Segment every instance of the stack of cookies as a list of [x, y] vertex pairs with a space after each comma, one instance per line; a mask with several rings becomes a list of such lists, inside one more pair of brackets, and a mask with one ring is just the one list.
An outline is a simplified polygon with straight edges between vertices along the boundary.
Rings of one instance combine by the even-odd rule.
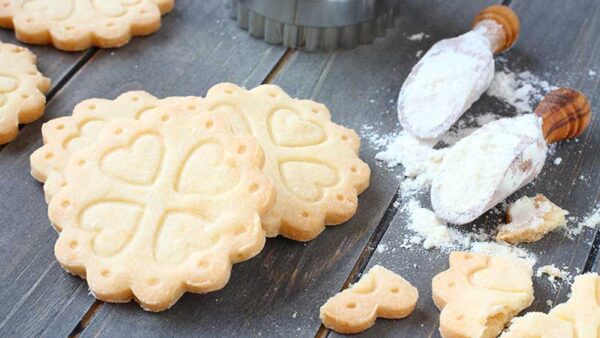
[[281, 235], [294, 240], [307, 241], [315, 238], [326, 226], [345, 222], [356, 212], [358, 195], [368, 187], [370, 168], [358, 157], [359, 139], [355, 132], [333, 123], [326, 107], [313, 101], [292, 99], [277, 86], [265, 85], [248, 91], [231, 84], [219, 84], [211, 89], [206, 97], [174, 97], [158, 99], [145, 92], [128, 92], [114, 100], [92, 99], [77, 104], [72, 115], [52, 120], [43, 126], [44, 145], [31, 155], [32, 175], [44, 184], [50, 220], [60, 234], [55, 247], [56, 258], [66, 270], [87, 279], [90, 289], [97, 299], [112, 302], [124, 302], [135, 298], [145, 310], [158, 311], [170, 308], [185, 291], [202, 293], [220, 289], [228, 282], [232, 264], [251, 258], [262, 250], [266, 237]]

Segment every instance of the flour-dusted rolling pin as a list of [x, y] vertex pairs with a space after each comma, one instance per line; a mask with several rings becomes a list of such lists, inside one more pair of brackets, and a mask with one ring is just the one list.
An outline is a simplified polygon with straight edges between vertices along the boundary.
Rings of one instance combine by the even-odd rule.
[[482, 10], [474, 20], [472, 30], [467, 33], [454, 38], [442, 40], [433, 45], [411, 71], [400, 90], [398, 101], [398, 112], [399, 120], [404, 129], [419, 138], [434, 138], [439, 136], [450, 128], [459, 118], [489, 87], [494, 75], [494, 64], [493, 53], [503, 52], [511, 47], [519, 36], [519, 20], [516, 14], [507, 6], [495, 5]]
[[502, 201], [511, 194], [534, 179], [540, 173], [545, 161], [548, 144], [575, 137], [581, 134], [587, 127], [591, 118], [590, 106], [584, 94], [573, 89], [561, 88], [548, 93], [538, 106], [534, 113], [511, 118], [504, 118], [487, 124], [455, 144], [446, 154], [432, 183], [431, 192], [431, 203], [436, 214], [452, 224], [464, 224], [472, 221]]

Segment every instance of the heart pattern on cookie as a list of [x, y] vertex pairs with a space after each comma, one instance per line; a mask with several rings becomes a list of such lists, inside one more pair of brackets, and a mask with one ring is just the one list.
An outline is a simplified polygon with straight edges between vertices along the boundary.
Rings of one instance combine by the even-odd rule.
[[157, 262], [163, 264], [178, 264], [185, 260], [193, 251], [201, 251], [214, 245], [213, 238], [207, 238], [206, 231], [212, 221], [193, 212], [170, 211], [166, 215], [160, 226], [154, 247], [154, 255]]
[[141, 3], [141, 0], [109, 0], [111, 1], [103, 0], [92, 0], [93, 7], [97, 12], [110, 17], [119, 17], [125, 15], [127, 12], [127, 7], [133, 6]]
[[143, 215], [143, 206], [135, 203], [120, 201], [108, 200], [94, 203], [83, 209], [80, 217], [80, 225], [82, 229], [90, 231], [94, 233], [92, 249], [98, 255], [105, 257], [109, 257], [117, 254], [123, 250], [131, 241], [138, 228], [140, 222]]
[[287, 189], [300, 199], [310, 202], [319, 202], [323, 197], [323, 189], [334, 186], [338, 180], [335, 170], [324, 164], [316, 162], [302, 161], [298, 160], [296, 161], [285, 161], [280, 164], [280, 170], [282, 179]]
[[86, 121], [79, 126], [79, 130], [78, 134], [73, 136], [66, 139], [63, 146], [64, 146], [65, 150], [70, 151], [81, 149], [93, 143], [96, 135], [98, 135], [106, 123], [106, 121], [97, 119], [93, 119]]
[[66, 20], [72, 16], [75, 11], [75, 0], [26, 0], [22, 2], [20, 7], [26, 12], [36, 17], [46, 17], [52, 20], [61, 21]]
[[225, 115], [234, 134], [250, 134], [258, 140], [265, 153], [265, 171], [275, 182], [277, 197], [275, 205], [267, 214], [261, 217], [262, 225], [269, 237], [280, 235], [296, 240], [305, 241], [313, 239], [323, 231], [326, 225], [333, 225], [345, 222], [356, 212], [359, 194], [366, 189], [369, 183], [370, 169], [358, 156], [360, 140], [354, 131], [333, 123], [329, 112], [325, 106], [314, 101], [293, 99], [277, 86], [265, 85], [249, 90], [225, 82], [210, 89], [205, 100], [209, 111]]
[[[103, 156], [100, 163], [101, 169], [105, 174], [126, 183], [137, 185], [148, 185], [153, 183], [160, 169], [163, 156], [163, 146], [159, 136], [150, 134], [144, 134], [135, 138], [129, 146], [125, 147], [119, 147], [112, 149]], [[137, 164], [131, 167], [131, 163]]]
[[[224, 150], [219, 144], [213, 143], [205, 143], [194, 148], [184, 162], [176, 184], [176, 191], [184, 193], [197, 193], [215, 196], [225, 192], [236, 186], [239, 180], [239, 175], [235, 167], [230, 164], [224, 162]], [[202, 174], [202, 179], [198, 179], [199, 174]]]
[[[326, 134], [321, 127], [317, 123], [303, 119], [298, 113], [288, 109], [278, 109], [272, 113], [269, 119], [269, 129], [274, 144], [278, 146], [287, 147], [305, 147], [320, 144], [326, 140]], [[302, 134], [302, 138], [297, 136]]]
[[[272, 182], [262, 171], [264, 156], [255, 139], [249, 136], [232, 135], [225, 117], [200, 109], [182, 110], [178, 105], [166, 105], [145, 113], [142, 119], [125, 118], [115, 119], [107, 123], [94, 143], [73, 153], [64, 172], [64, 183], [49, 202], [49, 218], [60, 232], [55, 248], [56, 258], [67, 271], [85, 277], [93, 294], [102, 301], [121, 302], [136, 299], [147, 310], [160, 311], [170, 307], [181, 295], [183, 290], [202, 293], [216, 290], [227, 284], [232, 264], [252, 257], [259, 253], [265, 242], [265, 235], [260, 222], [260, 215], [270, 208], [275, 200]], [[120, 271], [118, 276], [111, 271]]]

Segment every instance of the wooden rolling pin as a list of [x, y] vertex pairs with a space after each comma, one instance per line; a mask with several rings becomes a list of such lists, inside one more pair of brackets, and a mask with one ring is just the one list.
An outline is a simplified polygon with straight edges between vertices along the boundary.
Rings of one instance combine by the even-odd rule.
[[439, 136], [450, 128], [471, 105], [485, 92], [492, 82], [494, 74], [494, 62], [493, 53], [500, 53], [510, 48], [518, 38], [520, 29], [518, 16], [507, 6], [494, 5], [483, 10], [475, 17], [471, 31], [454, 38], [442, 40], [433, 45], [411, 71], [400, 90], [398, 101], [398, 112], [399, 120], [404, 129], [419, 138], [434, 138]]
[[548, 93], [537, 107], [534, 113], [511, 118], [504, 118], [487, 124], [455, 144], [444, 157], [438, 173], [432, 182], [431, 195], [432, 206], [437, 215], [451, 223], [464, 224], [472, 221], [502, 201], [514, 192], [530, 182], [540, 173], [545, 161], [548, 144], [579, 136], [587, 127], [591, 118], [591, 111], [589, 103], [584, 94], [576, 90], [568, 88], [561, 88]]

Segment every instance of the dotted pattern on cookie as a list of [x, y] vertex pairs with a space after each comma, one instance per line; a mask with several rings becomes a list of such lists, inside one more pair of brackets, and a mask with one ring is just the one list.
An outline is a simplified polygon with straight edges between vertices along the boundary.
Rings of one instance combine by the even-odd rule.
[[102, 301], [121, 302], [136, 299], [145, 310], [160, 311], [169, 308], [185, 292], [203, 293], [220, 289], [228, 282], [232, 264], [248, 259], [259, 253], [266, 241], [259, 217], [274, 203], [272, 182], [260, 169], [264, 161], [264, 155], [252, 137], [231, 135], [223, 118], [214, 114], [197, 114], [172, 107], [159, 107], [140, 119], [117, 119], [107, 124], [102, 130], [96, 143], [73, 154], [65, 171], [65, 185], [54, 197], [49, 206], [49, 218], [60, 234], [54, 249], [57, 259], [67, 271], [85, 277], [93, 294]]
[[18, 124], [30, 123], [41, 117], [45, 107], [45, 93], [49, 90], [50, 80], [42, 75], [36, 67], [36, 56], [27, 49], [11, 44], [0, 42], [0, 144], [4, 144], [13, 140], [18, 134]]
[[161, 16], [173, 9], [175, 1], [171, 0], [0, 0], [0, 27], [13, 28], [19, 40], [30, 44], [50, 44], [59, 49], [67, 51], [77, 51], [84, 50], [92, 46], [107, 48], [119, 47], [129, 42], [132, 36], [141, 36], [150, 34], [158, 30], [161, 25]]

